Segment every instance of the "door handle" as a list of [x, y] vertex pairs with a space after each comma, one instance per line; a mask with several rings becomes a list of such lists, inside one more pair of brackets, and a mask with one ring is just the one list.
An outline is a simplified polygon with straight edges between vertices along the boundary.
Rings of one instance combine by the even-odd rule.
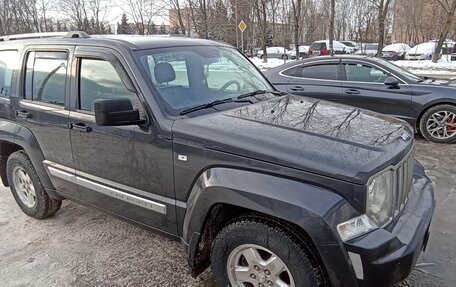
[[354, 89], [349, 89], [344, 91], [346, 92], [345, 93], [347, 94], [354, 95], [362, 93], [358, 90]]
[[16, 110], [16, 112], [15, 112], [17, 117], [24, 119], [26, 119], [30, 117], [30, 113], [26, 110]]
[[92, 128], [88, 126], [83, 123], [69, 123], [68, 126], [69, 129], [78, 130], [76, 131], [85, 132], [91, 132], [92, 130]]
[[290, 90], [295, 91], [304, 91], [305, 90], [304, 87], [300, 86], [294, 86], [290, 88]]

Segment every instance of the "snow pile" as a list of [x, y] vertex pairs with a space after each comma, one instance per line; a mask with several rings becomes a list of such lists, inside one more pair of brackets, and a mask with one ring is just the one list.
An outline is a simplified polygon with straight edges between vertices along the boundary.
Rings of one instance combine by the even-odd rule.
[[437, 63], [433, 63], [431, 60], [409, 61], [397, 61], [393, 63], [403, 68], [415, 73], [422, 74], [439, 74], [456, 73], [456, 61], [451, 62], [450, 55], [443, 55], [441, 59]]
[[250, 58], [250, 59], [261, 71], [265, 71], [270, 69], [284, 64], [285, 63], [287, 63], [292, 60], [285, 61], [281, 59], [279, 59], [271, 58], [267, 60], [267, 63], [263, 63], [263, 60], [257, 57]]

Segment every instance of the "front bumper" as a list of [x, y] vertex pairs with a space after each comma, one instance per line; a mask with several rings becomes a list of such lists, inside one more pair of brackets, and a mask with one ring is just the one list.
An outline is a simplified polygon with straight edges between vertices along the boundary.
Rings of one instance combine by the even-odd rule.
[[415, 169], [412, 189], [407, 205], [400, 215], [393, 222], [383, 229], [378, 229], [362, 237], [351, 240], [345, 243], [345, 246], [351, 259], [353, 268], [358, 279], [359, 286], [389, 286], [406, 278], [412, 270], [421, 252], [425, 250], [429, 234], [429, 229], [435, 205], [432, 183], [425, 175], [423, 167], [416, 164]]

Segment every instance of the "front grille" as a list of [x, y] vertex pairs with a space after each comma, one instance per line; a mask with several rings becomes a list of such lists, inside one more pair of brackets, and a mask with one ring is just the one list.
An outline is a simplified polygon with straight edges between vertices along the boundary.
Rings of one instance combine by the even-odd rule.
[[395, 168], [395, 173], [394, 208], [394, 217], [396, 217], [403, 209], [407, 203], [411, 189], [412, 185], [413, 178], [414, 160], [414, 147], [411, 151]]

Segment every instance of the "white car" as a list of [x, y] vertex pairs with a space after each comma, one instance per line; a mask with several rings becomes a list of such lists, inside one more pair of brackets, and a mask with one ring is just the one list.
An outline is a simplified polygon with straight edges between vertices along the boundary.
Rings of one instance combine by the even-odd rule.
[[402, 60], [405, 58], [405, 54], [410, 50], [411, 50], [411, 47], [404, 43], [395, 43], [397, 44], [392, 44], [387, 46], [382, 49], [382, 58], [386, 59], [387, 60], [391, 60], [395, 61], [398, 60]]
[[435, 42], [428, 42], [417, 45], [409, 50], [406, 54], [405, 57], [406, 60], [431, 60], [436, 48], [437, 43]]
[[367, 44], [363, 44], [361, 45], [361, 49], [354, 54], [359, 55], [376, 56], [378, 49], [378, 43], [369, 43]]
[[[295, 59], [296, 57], [296, 53], [288, 50], [283, 47], [267, 47], [266, 50], [268, 59], [269, 58], [275, 58], [287, 60], [290, 59]], [[259, 58], [263, 58], [263, 51], [262, 49], [258, 51], [257, 55]]]

